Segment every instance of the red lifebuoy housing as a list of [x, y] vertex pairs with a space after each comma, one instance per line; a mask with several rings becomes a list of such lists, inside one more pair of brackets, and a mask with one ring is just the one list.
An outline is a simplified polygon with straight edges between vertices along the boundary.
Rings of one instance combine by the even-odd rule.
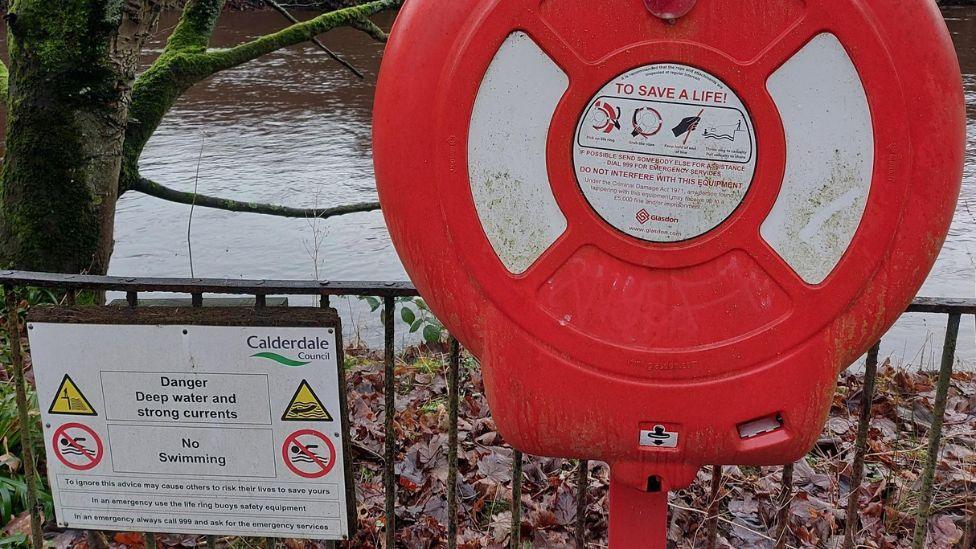
[[663, 524], [637, 525], [646, 504], [663, 510], [661, 499], [643, 492], [685, 487], [702, 464], [783, 465], [806, 454], [822, 429], [838, 374], [871, 346], [909, 304], [940, 251], [959, 193], [965, 138], [965, 113], [958, 63], [941, 15], [932, 1], [838, 0], [699, 0], [685, 16], [669, 22], [648, 12], [662, 3], [638, 0], [409, 0], [396, 22], [382, 68], [376, 101], [374, 137], [377, 183], [390, 233], [408, 273], [439, 318], [481, 361], [494, 420], [507, 440], [527, 453], [608, 461], [613, 468], [611, 539], [615, 547], [632, 545], [638, 532]]

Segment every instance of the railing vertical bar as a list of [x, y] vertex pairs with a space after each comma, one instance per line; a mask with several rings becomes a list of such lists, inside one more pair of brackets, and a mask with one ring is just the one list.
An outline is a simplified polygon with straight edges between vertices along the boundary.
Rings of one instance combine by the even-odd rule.
[[[969, 492], [970, 497], [969, 508], [969, 516], [965, 532], [962, 548], [976, 547], [976, 490], [971, 489]], [[976, 315], [974, 315], [974, 319], [976, 319]]]
[[513, 454], [513, 478], [511, 513], [512, 517], [511, 530], [511, 549], [520, 549], [521, 545], [521, 499], [523, 475], [523, 456], [522, 452], [515, 450]]
[[76, 291], [73, 289], [67, 289], [65, 292], [65, 302], [66, 306], [72, 307], [76, 305]]
[[[202, 293], [192, 293], [191, 296], [192, 307], [197, 308], [203, 308], [203, 297]], [[216, 549], [216, 543], [217, 537], [214, 535], [207, 535], [205, 539], [207, 549]]]
[[794, 463], [784, 465], [782, 476], [782, 489], [778, 501], [779, 507], [777, 519], [776, 549], [784, 549], [787, 545], [787, 535], [789, 531], [789, 524], [790, 510], [793, 497], [793, 483]]
[[[197, 308], [203, 307], [203, 293], [195, 292], [191, 294], [191, 301], [192, 307]], [[213, 535], [208, 535], [205, 537], [206, 549], [216, 549], [216, 544], [217, 536]]]
[[858, 513], [858, 501], [861, 492], [867, 446], [867, 440], [871, 419], [872, 405], [875, 393], [877, 371], [881, 341], [878, 341], [868, 352], [865, 365], [864, 381], [862, 389], [859, 421], [855, 444], [855, 457], [852, 465], [851, 482], [851, 488], [846, 511], [845, 535], [843, 545], [843, 549], [853, 549], [854, 537], [859, 524]]
[[575, 535], [577, 549], [584, 549], [586, 545], [586, 517], [588, 504], [589, 464], [589, 460], [579, 460], [577, 471], [577, 509]]
[[265, 294], [255, 294], [255, 308], [265, 308], [267, 303], [266, 296]]
[[458, 427], [460, 343], [453, 335], [450, 339], [450, 354], [448, 374], [448, 410], [449, 414], [448, 455], [447, 497], [448, 511], [448, 548], [453, 549], [457, 548], [458, 522], [457, 478], [458, 472]]
[[24, 470], [27, 487], [27, 503], [30, 513], [30, 523], [31, 539], [34, 549], [43, 548], [43, 539], [41, 527], [40, 509], [38, 503], [37, 482], [33, 452], [33, 443], [30, 428], [31, 422], [29, 414], [20, 329], [20, 320], [16, 292], [12, 286], [4, 286], [6, 303], [8, 315], [7, 320], [8, 341], [13, 369], [18, 419], [20, 426], [20, 439]]
[[722, 485], [723, 467], [719, 465], [712, 466], [711, 487], [710, 497], [708, 510], [707, 531], [707, 536], [706, 545], [707, 549], [714, 549], [716, 545], [718, 533], [718, 521], [720, 505], [720, 494]]
[[965, 530], [964, 540], [960, 547], [964, 549], [974, 547], [976, 547], [976, 493], [971, 490], [970, 495], [971, 500], [969, 504], [969, 516]]
[[[322, 294], [319, 298], [319, 307], [323, 309], [329, 309], [329, 296], [326, 294]], [[339, 542], [335, 541], [326, 541], [325, 544], [325, 549], [336, 549], [336, 547], [339, 547]], [[346, 386], [344, 382], [340, 390], [347, 391]], [[344, 366], [340, 364], [339, 367], [341, 368]], [[342, 402], [346, 402], [343, 397]], [[345, 406], [348, 408], [348, 405]]]
[[383, 320], [384, 328], [384, 394], [385, 400], [384, 411], [385, 417], [384, 466], [385, 506], [385, 532], [386, 548], [391, 549], [396, 546], [396, 528], [395, 505], [396, 492], [394, 467], [395, 463], [395, 440], [396, 436], [394, 421], [396, 412], [395, 407], [395, 384], [394, 343], [395, 331], [394, 327], [395, 301], [394, 297], [385, 297], [384, 302]]
[[[129, 306], [130, 307], [135, 308], [139, 306], [139, 301], [138, 292], [134, 291], [126, 291], [126, 300]], [[145, 542], [146, 549], [156, 549], [156, 542], [154, 533], [148, 532], [144, 532], [143, 535]]]
[[936, 465], [938, 460], [949, 387], [953, 370], [961, 317], [960, 313], [949, 313], [948, 322], [939, 377], [936, 392], [932, 425], [929, 435], [928, 452], [927, 459], [922, 477], [922, 485], [919, 497], [919, 504], [912, 544], [914, 549], [922, 549], [926, 538], [933, 494], [933, 484]]
[[276, 538], [274, 538], [268, 537], [270, 538], [265, 538], [264, 543], [264, 545], [265, 549], [275, 549], [277, 545], [277, 541]]

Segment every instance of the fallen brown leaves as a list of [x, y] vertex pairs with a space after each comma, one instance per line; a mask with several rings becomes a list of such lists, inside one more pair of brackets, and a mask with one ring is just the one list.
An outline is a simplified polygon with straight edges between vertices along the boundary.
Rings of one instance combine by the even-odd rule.
[[[857, 540], [858, 547], [897, 548], [910, 546], [934, 395], [934, 376], [895, 369], [886, 364], [881, 368], [869, 436], [864, 485], [859, 497]], [[446, 546], [448, 507], [446, 502], [448, 421], [445, 357], [439, 353], [410, 351], [397, 362], [397, 456], [395, 466], [397, 485], [397, 547], [425, 548]], [[466, 549], [506, 547], [510, 540], [513, 451], [496, 431], [484, 396], [481, 376], [472, 359], [466, 357], [462, 364], [459, 415], [459, 546]], [[793, 496], [788, 514], [787, 547], [838, 547], [843, 537], [861, 390], [861, 377], [847, 374], [840, 381], [829, 421], [813, 453], [795, 465]], [[976, 476], [976, 382], [972, 374], [956, 374], [950, 393], [941, 457], [936, 473], [936, 490], [926, 547], [942, 549], [961, 547], [966, 531], [967, 507], [974, 504]], [[350, 547], [381, 547], [384, 532], [383, 441], [383, 373], [378, 357], [361, 351], [351, 359], [357, 364], [347, 372], [359, 525]], [[534, 547], [575, 547], [576, 503], [576, 461], [526, 456], [524, 464], [521, 535], [524, 544]], [[774, 547], [782, 467], [758, 468], [726, 467], [719, 502], [718, 547]], [[670, 536], [672, 548], [705, 547], [710, 499], [710, 469], [705, 467], [691, 488], [672, 495]], [[590, 472], [585, 520], [587, 547], [606, 547], [608, 467], [593, 461]], [[159, 546], [203, 546], [203, 538], [190, 536], [158, 536]], [[141, 547], [145, 540], [122, 534], [110, 539], [113, 547]], [[323, 544], [288, 540], [288, 548], [318, 547]]]

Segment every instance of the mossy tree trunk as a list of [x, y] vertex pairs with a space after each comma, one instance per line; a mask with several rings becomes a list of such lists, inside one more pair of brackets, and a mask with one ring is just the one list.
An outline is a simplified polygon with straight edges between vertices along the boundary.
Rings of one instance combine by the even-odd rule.
[[131, 0], [13, 0], [8, 11], [8, 44], [10, 55], [7, 140], [2, 179], [2, 200], [0, 204], [0, 239], [5, 267], [72, 273], [85, 272], [100, 274], [106, 272], [113, 247], [114, 220], [123, 145], [139, 51], [162, 8], [162, 3]]

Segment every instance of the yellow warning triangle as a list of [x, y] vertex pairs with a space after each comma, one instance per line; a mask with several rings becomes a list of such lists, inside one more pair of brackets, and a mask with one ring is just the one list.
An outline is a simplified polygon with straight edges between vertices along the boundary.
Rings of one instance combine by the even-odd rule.
[[52, 414], [90, 416], [98, 416], [90, 403], [70, 377], [66, 374], [63, 379], [50, 406], [49, 413]]
[[284, 412], [282, 416], [282, 421], [333, 421], [332, 417], [306, 380], [303, 380]]

